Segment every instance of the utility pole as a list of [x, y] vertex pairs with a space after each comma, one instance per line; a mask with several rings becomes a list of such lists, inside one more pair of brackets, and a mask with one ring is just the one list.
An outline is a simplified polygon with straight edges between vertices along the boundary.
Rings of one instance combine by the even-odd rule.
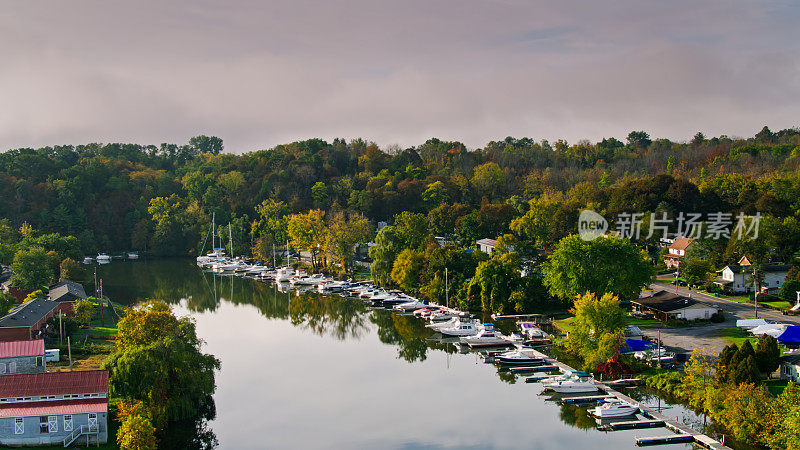
[[660, 330], [658, 330], [657, 335], [657, 364], [658, 368], [661, 368], [661, 354], [660, 350], [661, 350]]
[[757, 274], [756, 270], [754, 265], [753, 271], [753, 275], [754, 297], [754, 316], [757, 320], [758, 316], [758, 296], [759, 294]]
[[102, 279], [100, 279], [100, 296], [99, 300], [100, 308], [100, 314], [101, 326], [105, 327], [104, 320], [104, 313], [103, 304], [104, 302], [103, 298]]
[[59, 345], [62, 345], [63, 343], [63, 334], [62, 315], [62, 311], [59, 310]]
[[67, 339], [68, 345], [68, 352], [69, 364], [69, 368], [70, 372], [72, 371], [72, 367], [71, 348], [71, 344], [69, 335]]
[[449, 292], [448, 273], [448, 268], [445, 268], [445, 272], [446, 290], [446, 305], [449, 309]]

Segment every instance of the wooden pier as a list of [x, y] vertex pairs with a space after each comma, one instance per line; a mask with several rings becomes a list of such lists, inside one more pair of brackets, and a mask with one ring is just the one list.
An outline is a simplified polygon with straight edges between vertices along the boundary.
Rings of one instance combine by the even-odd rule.
[[572, 404], [581, 403], [596, 403], [600, 401], [606, 400], [615, 397], [612, 395], [607, 395], [582, 396], [578, 397], [566, 397], [559, 399], [562, 403]]
[[667, 426], [663, 420], [633, 420], [635, 421], [614, 422], [603, 425], [597, 428], [606, 431], [612, 431], [625, 430], [649, 428], [657, 428]]
[[[639, 406], [641, 413], [650, 420], [656, 420], [663, 421], [665, 427], [677, 434], [659, 438], [637, 438], [637, 445], [656, 445], [683, 442], [693, 442], [707, 449], [720, 450], [731, 449], [718, 441], [697, 431], [686, 425], [661, 414], [655, 410], [641, 404], [627, 395], [623, 394], [600, 382], [595, 382], [596, 386], [608, 394], [626, 402]], [[521, 352], [531, 357], [547, 358], [564, 373], [576, 370], [571, 367], [548, 356], [534, 349], [526, 348], [520, 348]]]

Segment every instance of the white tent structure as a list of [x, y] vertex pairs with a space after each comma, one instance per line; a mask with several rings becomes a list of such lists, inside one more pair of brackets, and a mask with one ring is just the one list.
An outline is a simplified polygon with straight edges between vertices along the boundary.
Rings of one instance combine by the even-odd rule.
[[783, 324], [764, 324], [766, 325], [761, 325], [750, 330], [753, 335], [759, 336], [765, 334], [771, 335], [776, 338], [782, 334], [786, 330], [787, 325]]
[[756, 327], [767, 324], [767, 321], [763, 319], [741, 319], [736, 321], [736, 327], [748, 329], [756, 328]]

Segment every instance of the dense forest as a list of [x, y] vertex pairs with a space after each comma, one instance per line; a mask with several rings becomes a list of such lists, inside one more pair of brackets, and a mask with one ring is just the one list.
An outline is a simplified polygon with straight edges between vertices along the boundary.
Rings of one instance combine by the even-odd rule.
[[[10, 264], [19, 243], [36, 235], [76, 236], [81, 252], [137, 250], [157, 255], [191, 255], [211, 246], [206, 233], [213, 214], [218, 224], [231, 224], [235, 252], [266, 256], [271, 245], [297, 239], [294, 230], [325, 226], [339, 229], [339, 241], [348, 242], [342, 229], [358, 225], [360, 232], [350, 240], [373, 239], [379, 244], [373, 252], [373, 275], [393, 284], [433, 288], [438, 273], [408, 273], [439, 258], [442, 264], [462, 265], [465, 279], [470, 277], [482, 258], [432, 254], [428, 248], [433, 236], [442, 236], [459, 247], [471, 247], [478, 238], [499, 238], [525, 260], [548, 253], [561, 239], [576, 231], [578, 212], [587, 207], [612, 220], [620, 212], [667, 213], [671, 218], [680, 212], [762, 214], [762, 239], [746, 248], [732, 241], [705, 241], [698, 249], [711, 268], [733, 260], [741, 253], [756, 253], [760, 261], [792, 261], [800, 245], [800, 171], [800, 128], [772, 131], [766, 126], [752, 138], [707, 137], [698, 132], [688, 143], [652, 138], [644, 131], [633, 131], [623, 140], [607, 138], [595, 143], [581, 141], [574, 144], [509, 137], [470, 151], [461, 143], [433, 139], [413, 148], [384, 147], [362, 140], [306, 140], [240, 155], [224, 153], [222, 139], [198, 135], [185, 145], [94, 144], [15, 149], [0, 153], [0, 218], [4, 224], [0, 245], [0, 262]], [[511, 260], [497, 261], [496, 274], [519, 264]], [[395, 225], [375, 236], [373, 229], [380, 220]], [[392, 275], [398, 258], [408, 271]], [[308, 247], [336, 249], [324, 246], [309, 236]], [[640, 241], [645, 249], [655, 242], [656, 236]], [[364, 218], [372, 223], [364, 233]], [[23, 225], [31, 236], [21, 236]], [[219, 235], [228, 238], [227, 226]]]

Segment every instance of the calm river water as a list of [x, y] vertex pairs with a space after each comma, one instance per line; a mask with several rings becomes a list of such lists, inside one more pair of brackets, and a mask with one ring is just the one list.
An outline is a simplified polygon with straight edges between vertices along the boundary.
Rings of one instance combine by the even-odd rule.
[[[107, 295], [123, 304], [156, 297], [173, 304], [177, 313], [195, 318], [199, 336], [206, 341], [204, 349], [222, 360], [215, 393], [216, 417], [194, 431], [225, 449], [276, 448], [390, 448], [416, 449], [461, 448], [614, 449], [635, 448], [634, 437], [669, 434], [665, 429], [601, 432], [584, 408], [562, 406], [539, 394], [542, 386], [499, 374], [494, 366], [481, 362], [474, 354], [459, 354], [453, 346], [435, 341], [432, 333], [416, 318], [366, 306], [361, 301], [307, 294], [281, 293], [273, 285], [235, 277], [221, 277], [202, 272], [188, 259], [116, 262], [97, 268]], [[691, 421], [699, 420], [693, 413], [675, 405], [664, 413]], [[656, 404], [659, 399], [638, 394], [648, 404]]]

